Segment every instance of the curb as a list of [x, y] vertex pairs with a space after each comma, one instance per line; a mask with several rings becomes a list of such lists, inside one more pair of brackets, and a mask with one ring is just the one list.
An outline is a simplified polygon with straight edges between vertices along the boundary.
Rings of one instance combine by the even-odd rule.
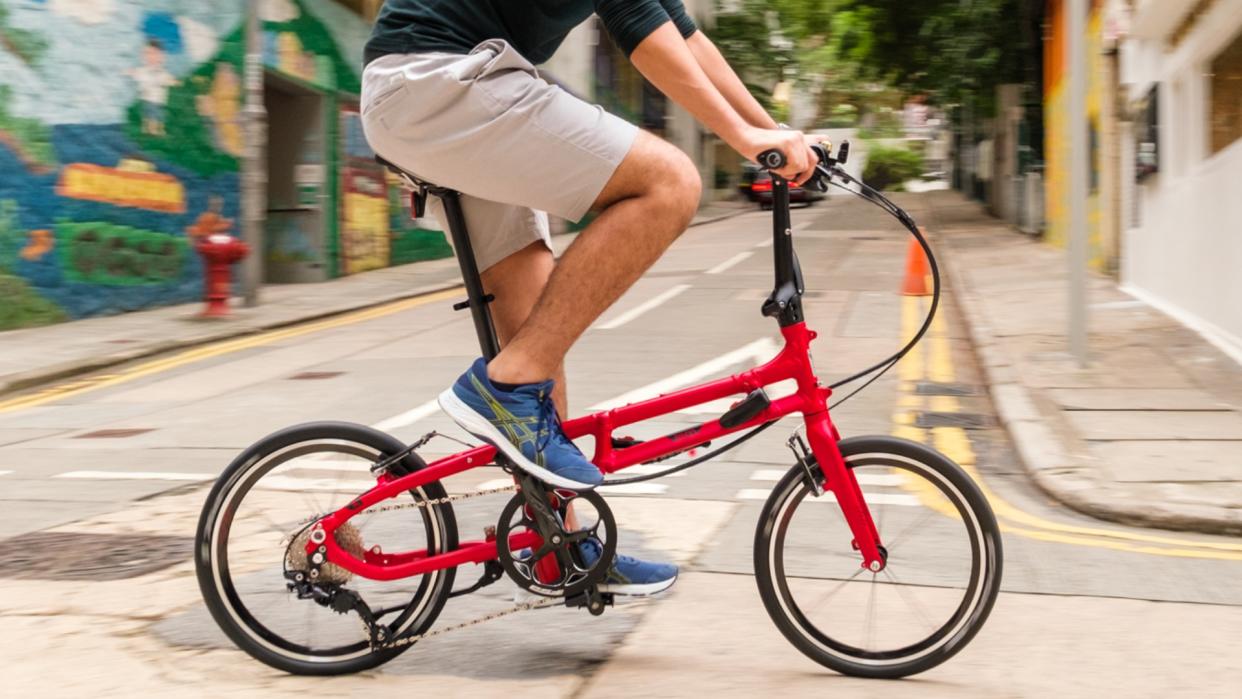
[[1221, 535], [1242, 535], [1242, 510], [1160, 501], [1135, 501], [1114, 483], [1096, 478], [1081, 445], [1076, 445], [1057, 434], [1027, 388], [1018, 381], [1014, 360], [992, 337], [988, 321], [978, 309], [975, 295], [955, 265], [948, 244], [938, 247], [947, 284], [956, 298], [966, 329], [1000, 422], [1009, 435], [1024, 471], [1041, 491], [1077, 512], [1103, 520], [1129, 525]]
[[72, 361], [20, 374], [0, 385], [0, 397], [8, 396], [45, 384], [75, 377], [162, 354], [191, 348], [347, 314], [461, 287], [459, 282], [422, 285], [410, 290], [335, 308], [267, 322], [259, 322], [253, 325], [224, 327], [215, 332], [185, 340], [171, 340], [94, 357], [88, 360]]

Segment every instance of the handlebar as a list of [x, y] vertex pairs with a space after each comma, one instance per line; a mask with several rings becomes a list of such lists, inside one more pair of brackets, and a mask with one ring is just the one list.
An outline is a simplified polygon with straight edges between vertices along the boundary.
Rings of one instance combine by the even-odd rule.
[[[848, 161], [850, 150], [850, 144], [848, 140], [842, 142], [838, 149], [835, 158], [831, 153], [831, 145], [813, 144], [809, 147], [818, 155], [818, 161], [815, 172], [810, 179], [807, 184], [814, 184], [820, 191], [825, 191], [835, 171], [844, 172], [837, 168]], [[788, 162], [787, 156], [780, 149], [770, 149], [759, 154], [756, 159], [759, 165], [765, 170], [774, 171], [785, 167]]]

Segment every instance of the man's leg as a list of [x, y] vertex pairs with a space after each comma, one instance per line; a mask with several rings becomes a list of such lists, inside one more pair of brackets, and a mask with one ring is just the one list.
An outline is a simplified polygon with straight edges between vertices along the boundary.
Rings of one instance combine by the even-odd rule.
[[[510, 343], [531, 314], [545, 288], [556, 265], [555, 258], [543, 241], [531, 244], [491, 266], [481, 274], [485, 292], [494, 295], [495, 301], [490, 305], [499, 343], [502, 348]], [[563, 363], [554, 373], [555, 387], [552, 395], [559, 414], [563, 419], [569, 418]]]
[[547, 380], [557, 375], [569, 349], [582, 333], [644, 273], [688, 226], [697, 210], [702, 184], [695, 166], [682, 151], [656, 137], [642, 131], [594, 204], [600, 214], [561, 257], [527, 319], [488, 367], [488, 377], [507, 384], [528, 384]]

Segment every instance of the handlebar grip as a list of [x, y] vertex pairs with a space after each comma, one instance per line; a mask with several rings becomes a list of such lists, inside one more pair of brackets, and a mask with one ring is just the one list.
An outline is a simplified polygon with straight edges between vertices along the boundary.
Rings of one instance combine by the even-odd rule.
[[769, 170], [777, 170], [784, 167], [788, 161], [785, 156], [779, 149], [770, 149], [759, 154], [757, 161], [763, 167]]

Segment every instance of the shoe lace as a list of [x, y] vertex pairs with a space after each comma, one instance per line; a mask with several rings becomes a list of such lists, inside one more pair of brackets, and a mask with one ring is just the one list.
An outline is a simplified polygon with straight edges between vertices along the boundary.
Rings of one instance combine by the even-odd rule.
[[539, 419], [536, 425], [536, 433], [538, 437], [535, 447], [536, 452], [542, 452], [552, 440], [554, 434], [560, 434], [559, 417], [550, 391], [540, 394], [538, 414]]

